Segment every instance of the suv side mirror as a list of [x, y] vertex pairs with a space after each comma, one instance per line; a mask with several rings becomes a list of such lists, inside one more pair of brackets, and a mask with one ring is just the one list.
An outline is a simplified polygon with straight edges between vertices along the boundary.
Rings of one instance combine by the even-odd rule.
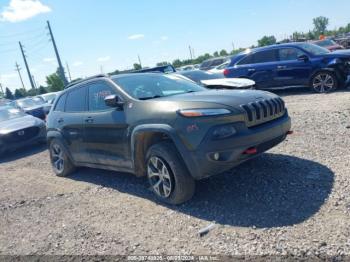
[[115, 94], [113, 95], [106, 96], [104, 100], [106, 105], [110, 107], [113, 107], [118, 109], [122, 109], [124, 104], [124, 103], [123, 99], [119, 96]]
[[304, 61], [305, 62], [309, 61], [309, 57], [306, 55], [301, 55], [299, 56], [298, 57], [299, 62], [300, 61]]

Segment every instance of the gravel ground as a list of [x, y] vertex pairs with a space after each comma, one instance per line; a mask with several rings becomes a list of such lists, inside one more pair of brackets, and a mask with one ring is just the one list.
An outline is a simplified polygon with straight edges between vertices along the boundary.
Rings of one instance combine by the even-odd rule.
[[[0, 160], [0, 254], [18, 255], [33, 254], [99, 255], [128, 254], [146, 255], [166, 254], [177, 255], [181, 254], [270, 255], [289, 255], [299, 257], [311, 255], [334, 256], [350, 255], [350, 117], [350, 92], [344, 91], [324, 95], [290, 91], [282, 93], [293, 121], [294, 134], [280, 145], [257, 158], [229, 172], [197, 183], [197, 191], [192, 201], [177, 207], [167, 206], [155, 201], [144, 179], [125, 174], [84, 168], [67, 178], [55, 177], [51, 171], [47, 149], [43, 146], [35, 146], [9, 154]], [[216, 225], [209, 233], [200, 237], [198, 231], [212, 223]]]

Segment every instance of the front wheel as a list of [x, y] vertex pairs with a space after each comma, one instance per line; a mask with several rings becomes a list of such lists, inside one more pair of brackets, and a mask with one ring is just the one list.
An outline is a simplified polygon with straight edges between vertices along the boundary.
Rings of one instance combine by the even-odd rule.
[[321, 71], [314, 75], [311, 80], [311, 87], [315, 92], [320, 93], [327, 93], [335, 90], [338, 86], [338, 81], [335, 74], [332, 72], [325, 71]]
[[69, 158], [62, 143], [57, 139], [53, 139], [50, 143], [49, 149], [50, 155], [51, 164], [54, 172], [56, 175], [62, 177], [67, 176], [74, 172], [75, 168], [75, 167]]
[[146, 160], [146, 167], [148, 180], [152, 190], [161, 201], [171, 204], [181, 204], [192, 198], [195, 190], [195, 182], [189, 173], [187, 169], [173, 144], [166, 142], [161, 142], [150, 147], [147, 153]]

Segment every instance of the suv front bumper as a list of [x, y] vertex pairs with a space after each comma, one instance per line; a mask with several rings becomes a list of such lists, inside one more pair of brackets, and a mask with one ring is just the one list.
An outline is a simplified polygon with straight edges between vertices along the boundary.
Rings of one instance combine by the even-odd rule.
[[[195, 151], [188, 151], [184, 159], [187, 165], [189, 171], [194, 178], [198, 180], [217, 174], [224, 172], [272, 148], [284, 140], [291, 128], [291, 120], [287, 113], [283, 117], [267, 123], [251, 128], [245, 127], [244, 123], [237, 123], [237, 129], [240, 131], [234, 136], [227, 139], [217, 140], [213, 140], [209, 137], [205, 139]], [[246, 149], [254, 148], [257, 152], [253, 154], [246, 154]], [[219, 159], [214, 157], [215, 153], [219, 155]]]

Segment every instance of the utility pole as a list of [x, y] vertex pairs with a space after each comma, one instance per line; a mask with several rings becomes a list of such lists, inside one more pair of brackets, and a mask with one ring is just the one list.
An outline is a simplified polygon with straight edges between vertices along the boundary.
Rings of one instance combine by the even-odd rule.
[[138, 56], [138, 60], [141, 68], [142, 70], [142, 65], [141, 60], [139, 55]]
[[191, 46], [189, 45], [190, 58], [192, 61], [193, 58]]
[[66, 66], [69, 78], [70, 83], [72, 80], [70, 70], [68, 64], [68, 62], [66, 62]]
[[36, 90], [37, 88], [37, 84], [35, 80], [34, 75], [32, 75], [33, 82], [35, 87]]
[[20, 69], [21, 71], [21, 69], [18, 63], [16, 61], [15, 67], [17, 68], [15, 70], [18, 72], [19, 76], [22, 86], [23, 89], [25, 89], [25, 88], [21, 74]]
[[0, 81], [0, 86], [1, 92], [3, 96], [5, 95], [2, 84], [1, 83]]
[[51, 28], [49, 21], [47, 21], [47, 24], [49, 32], [56, 56], [59, 67], [59, 71], [60, 75], [61, 78], [64, 83], [65, 86], [66, 84], [67, 86], [68, 82], [65, 76], [64, 69], [62, 65], [61, 61], [56, 44]]
[[27, 62], [26, 57], [23, 50], [23, 47], [20, 41], [19, 44], [21, 51], [24, 61], [27, 71], [30, 82], [32, 89], [36, 88], [35, 87], [33, 82], [32, 75], [30, 72], [30, 70]]

